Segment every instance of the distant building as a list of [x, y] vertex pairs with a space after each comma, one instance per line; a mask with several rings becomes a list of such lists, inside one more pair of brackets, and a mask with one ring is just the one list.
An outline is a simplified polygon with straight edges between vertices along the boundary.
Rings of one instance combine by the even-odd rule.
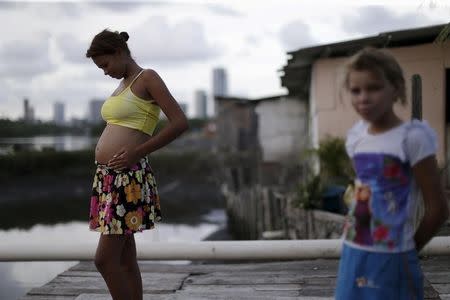
[[258, 182], [262, 184], [273, 184], [284, 178], [288, 178], [289, 174], [282, 170], [289, 166], [296, 169], [300, 155], [309, 146], [308, 139], [308, 107], [306, 101], [286, 95], [254, 99], [231, 97], [216, 97], [217, 109], [217, 148], [220, 153], [239, 154], [241, 158], [245, 158], [249, 162], [237, 161], [227, 167], [231, 173], [232, 184], [235, 188], [249, 182]]
[[55, 124], [59, 125], [63, 125], [65, 122], [65, 107], [64, 103], [60, 102], [55, 102], [54, 105], [54, 114], [53, 119]]
[[23, 120], [30, 123], [34, 122], [34, 108], [32, 107], [31, 106], [28, 99], [26, 97], [24, 100], [24, 113]]
[[262, 162], [267, 163], [274, 163], [295, 162], [303, 151], [309, 146], [308, 139], [308, 106], [306, 101], [302, 101], [297, 98], [286, 95], [254, 99], [257, 103], [255, 110], [258, 120], [258, 140], [261, 148]]
[[217, 108], [218, 104], [216, 101], [216, 97], [224, 97], [228, 96], [228, 91], [227, 74], [225, 69], [220, 67], [218, 68], [214, 68], [213, 71], [213, 80], [212, 85], [213, 83], [212, 92], [212, 101], [213, 111], [214, 115], [217, 115]]
[[227, 96], [228, 94], [227, 74], [224, 68], [214, 68], [213, 71], [213, 96]]
[[252, 101], [246, 98], [228, 97], [224, 97], [216, 96], [218, 114], [217, 115], [216, 122], [218, 138], [217, 142], [218, 150], [223, 152], [234, 153], [246, 151], [253, 156], [259, 147], [258, 140], [258, 121], [255, 109], [257, 101]]
[[235, 191], [239, 191], [242, 186], [249, 186], [257, 181], [258, 165], [260, 157], [260, 149], [258, 141], [258, 119], [255, 110], [256, 102], [246, 98], [226, 97], [215, 96], [217, 112], [216, 121], [216, 149], [224, 158], [233, 157], [226, 165], [223, 171], [228, 187]]
[[207, 96], [205, 91], [203, 90], [196, 90], [195, 93], [195, 117], [202, 119], [206, 119], [207, 117]]
[[101, 100], [94, 99], [89, 102], [88, 115], [88, 119], [89, 123], [99, 123], [103, 121], [101, 115], [101, 108], [103, 104], [103, 102], [105, 101]]

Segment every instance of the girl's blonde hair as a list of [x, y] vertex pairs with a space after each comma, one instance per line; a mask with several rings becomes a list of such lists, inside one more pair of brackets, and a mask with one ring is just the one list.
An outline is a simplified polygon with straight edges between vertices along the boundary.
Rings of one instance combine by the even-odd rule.
[[376, 75], [385, 77], [396, 89], [398, 93], [398, 98], [402, 104], [406, 104], [406, 90], [403, 72], [398, 62], [393, 55], [386, 51], [370, 47], [368, 47], [359, 51], [351, 57], [346, 66], [346, 71], [344, 84], [347, 89], [349, 88], [349, 75], [351, 71], [367, 71], [374, 72]]

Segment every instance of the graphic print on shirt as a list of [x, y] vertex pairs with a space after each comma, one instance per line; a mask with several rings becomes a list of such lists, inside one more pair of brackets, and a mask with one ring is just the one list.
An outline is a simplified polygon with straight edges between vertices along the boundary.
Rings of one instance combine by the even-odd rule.
[[356, 187], [355, 192], [355, 201], [356, 201], [354, 210], [355, 224], [355, 235], [354, 242], [363, 245], [372, 245], [373, 241], [371, 233], [371, 210], [370, 206], [371, 196], [372, 193], [369, 186], [361, 184]]
[[389, 250], [397, 249], [402, 246], [403, 238], [403, 227], [407, 218], [407, 207], [411, 174], [410, 169], [407, 163], [402, 161], [397, 157], [391, 155], [379, 153], [359, 153], [353, 156], [353, 160], [358, 180], [355, 186], [355, 191], [352, 204], [349, 213], [346, 226], [346, 240], [362, 246], [373, 247]]

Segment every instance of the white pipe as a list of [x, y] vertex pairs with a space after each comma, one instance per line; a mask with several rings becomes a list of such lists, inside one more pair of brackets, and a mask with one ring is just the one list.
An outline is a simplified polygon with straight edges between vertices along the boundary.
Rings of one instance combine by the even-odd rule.
[[[282, 259], [286, 260], [299, 259], [334, 258], [339, 257], [342, 244], [342, 240], [332, 239], [325, 239], [321, 240], [285, 240], [229, 241], [174, 242], [138, 243], [138, 259], [143, 260], [259, 260]], [[50, 246], [46, 243], [28, 242], [13, 243], [0, 245], [0, 261], [58, 261], [91, 260], [95, 257], [96, 243], [81, 243], [75, 241], [69, 244], [55, 244]], [[420, 253], [426, 255], [450, 255], [450, 237], [434, 237]]]

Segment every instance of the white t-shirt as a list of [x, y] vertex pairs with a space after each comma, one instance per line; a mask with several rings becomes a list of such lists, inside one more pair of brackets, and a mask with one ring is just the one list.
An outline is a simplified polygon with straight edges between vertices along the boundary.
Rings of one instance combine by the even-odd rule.
[[430, 128], [426, 122], [415, 120], [410, 122], [406, 122], [383, 133], [374, 135], [368, 132], [369, 123], [362, 121], [357, 122], [348, 132], [346, 143], [347, 152], [353, 163], [356, 174], [355, 192], [350, 207], [344, 231], [345, 242], [350, 246], [377, 252], [401, 252], [410, 250], [414, 248], [414, 219], [418, 205], [419, 191], [415, 184], [412, 172], [412, 167], [421, 160], [436, 153], [437, 147], [437, 139], [434, 130]]

